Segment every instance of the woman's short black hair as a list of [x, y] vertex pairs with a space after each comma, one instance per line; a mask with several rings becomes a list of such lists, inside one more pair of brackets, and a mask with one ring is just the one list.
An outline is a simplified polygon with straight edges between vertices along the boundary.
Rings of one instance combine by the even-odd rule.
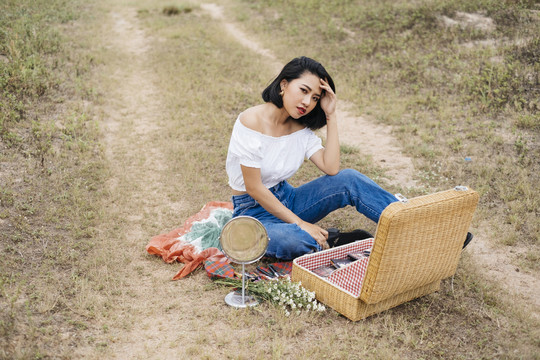
[[[305, 72], [309, 72], [327, 81], [331, 88], [335, 93], [335, 86], [331, 77], [323, 66], [318, 62], [310, 58], [302, 56], [294, 59], [284, 66], [280, 73], [262, 93], [262, 97], [265, 102], [271, 102], [279, 108], [283, 107], [282, 95], [280, 95], [281, 89], [280, 83], [284, 79], [289, 82], [302, 76]], [[319, 129], [326, 125], [326, 115], [322, 109], [318, 101], [315, 108], [308, 114], [296, 120], [302, 124], [313, 130]]]

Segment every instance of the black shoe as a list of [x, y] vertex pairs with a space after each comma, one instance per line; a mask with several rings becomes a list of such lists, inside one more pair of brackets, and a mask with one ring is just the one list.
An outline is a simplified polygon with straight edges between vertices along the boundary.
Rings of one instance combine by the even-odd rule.
[[340, 232], [339, 231], [337, 228], [330, 228], [326, 230], [329, 232], [327, 242], [329, 246], [330, 247], [334, 247], [335, 242], [338, 240]]
[[359, 229], [357, 229], [350, 232], [345, 233], [341, 233], [339, 234], [339, 238], [336, 242], [334, 246], [340, 246], [344, 245], [360, 240], [371, 238], [373, 238], [372, 234], [371, 234], [365, 230]]
[[357, 229], [350, 232], [341, 233], [338, 229], [334, 228], [330, 228], [326, 230], [329, 232], [328, 240], [327, 241], [330, 247], [342, 246], [356, 241], [374, 237], [370, 233], [366, 231], [361, 229]]
[[473, 238], [473, 234], [469, 232], [468, 232], [464, 243], [462, 249], [463, 249], [470, 243]]

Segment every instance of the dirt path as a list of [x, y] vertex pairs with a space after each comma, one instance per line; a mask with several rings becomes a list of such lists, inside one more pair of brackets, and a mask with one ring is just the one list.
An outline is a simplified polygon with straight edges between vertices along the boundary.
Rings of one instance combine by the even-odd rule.
[[[107, 348], [105, 352], [107, 358], [153, 358], [159, 353], [158, 358], [175, 357], [178, 353], [178, 346], [199, 346], [214, 341], [212, 333], [194, 339], [193, 330], [199, 327], [198, 319], [208, 306], [215, 306], [214, 299], [200, 296], [200, 276], [183, 279], [180, 287], [170, 285], [171, 269], [158, 260], [148, 257], [142, 249], [155, 230], [149, 223], [160, 224], [173, 213], [178, 214], [185, 208], [182, 202], [171, 199], [168, 194], [174, 193], [167, 165], [167, 149], [160, 144], [168, 113], [161, 101], [163, 97], [149, 61], [150, 39], [139, 24], [136, 9], [111, 5], [113, 9], [103, 21], [103, 46], [113, 54], [106, 60], [100, 79], [100, 90], [104, 100], [98, 107], [103, 126], [105, 151], [111, 171], [107, 185], [111, 201], [106, 211], [112, 219], [122, 219], [118, 224], [104, 224], [102, 237], [114, 237], [125, 252], [124, 256], [125, 270], [120, 274], [122, 281], [118, 303], [113, 304], [110, 313], [102, 315], [104, 324], [110, 329], [106, 334]], [[413, 162], [402, 154], [391, 134], [392, 128], [371, 123], [365, 118], [354, 116], [347, 112], [348, 104], [342, 104], [339, 116], [342, 143], [358, 147], [362, 153], [368, 154], [387, 171], [390, 183], [415, 187]], [[205, 3], [201, 8], [223, 23], [225, 28], [242, 44], [269, 60], [269, 65], [278, 70], [282, 66], [274, 55], [243, 34], [235, 24], [226, 21], [219, 6]], [[510, 288], [518, 291], [530, 281], [515, 271], [504, 273], [503, 281], [513, 284]], [[93, 348], [80, 349], [82, 356], [97, 357]], [[487, 255], [474, 251], [480, 259], [492, 259], [493, 252]], [[486, 245], [479, 235], [472, 247]], [[215, 318], [205, 326], [214, 330]], [[190, 300], [190, 292], [198, 294]], [[169, 348], [162, 348], [163, 344], [171, 344]]]
[[527, 272], [522, 270], [519, 265], [515, 265], [515, 263], [526, 256], [526, 249], [515, 246], [509, 247], [507, 251], [504, 249], [496, 248], [487, 241], [484, 241], [489, 237], [485, 233], [486, 229], [480, 227], [479, 231], [471, 244], [470, 249], [471, 254], [479, 267], [484, 272], [484, 276], [489, 280], [507, 290], [515, 299], [528, 304], [528, 313], [538, 319], [540, 319], [540, 279]]
[[[392, 127], [374, 123], [363, 117], [354, 115], [347, 110], [352, 106], [341, 100], [338, 111], [340, 142], [347, 145], [357, 147], [362, 154], [369, 154], [386, 172], [387, 181], [391, 184], [399, 185], [407, 188], [417, 186], [415, 179], [415, 171], [412, 159], [403, 154], [396, 139], [392, 135]], [[494, 247], [487, 240], [487, 230], [480, 228], [468, 250], [472, 253], [476, 262], [481, 266], [487, 279], [496, 283], [507, 289], [513, 296], [526, 302], [533, 316], [540, 318], [540, 279], [520, 270], [517, 266], [512, 264], [525, 250], [514, 248], [510, 251]], [[278, 62], [276, 57], [271, 50], [266, 49], [250, 38], [235, 25], [224, 18], [222, 8], [215, 4], [205, 4], [200, 6], [205, 10], [215, 19], [222, 22], [226, 30], [239, 42], [259, 55], [267, 57], [276, 73], [283, 65]]]
[[[113, 53], [100, 75], [101, 91], [105, 94], [103, 103], [99, 107], [102, 119], [106, 156], [111, 169], [108, 185], [111, 199], [107, 212], [111, 219], [122, 219], [118, 224], [107, 223], [103, 226], [104, 236], [117, 239], [120, 248], [111, 250], [124, 252], [124, 271], [116, 276], [122, 277], [120, 303], [114, 304], [114, 310], [102, 320], [110, 330], [107, 336], [107, 358], [147, 358], [162, 344], [187, 335], [188, 329], [180, 327], [171, 327], [169, 315], [163, 311], [164, 299], [173, 299], [168, 306], [175, 306], [176, 295], [174, 287], [158, 286], [171, 280], [171, 270], [165, 266], [156, 267], [144, 252], [144, 246], [152, 234], [148, 229], [152, 227], [149, 223], [160, 224], [172, 212], [180, 213], [183, 203], [172, 200], [166, 195], [173, 191], [166, 186], [172, 182], [163, 180], [170, 175], [167, 165], [165, 147], [161, 145], [163, 134], [163, 122], [168, 116], [161, 101], [163, 97], [157, 84], [157, 78], [148, 62], [149, 39], [139, 24], [135, 9], [117, 8], [103, 22], [104, 46]], [[87, 356], [95, 350], [82, 348], [82, 355]], [[167, 351], [163, 350], [161, 354], [166, 355]]]
[[[132, 11], [125, 12], [112, 12], [110, 22], [111, 26], [109, 46], [116, 49], [117, 61], [111, 68], [105, 102], [101, 108], [104, 127], [106, 154], [112, 168], [112, 173], [109, 182], [110, 190], [114, 197], [120, 186], [125, 190], [131, 188], [129, 201], [116, 198], [111, 210], [128, 214], [126, 220], [129, 224], [127, 238], [138, 238], [141, 234], [141, 221], [147, 213], [154, 213], [158, 222], [167, 200], [161, 189], [161, 183], [152, 180], [161, 175], [166, 170], [166, 162], [161, 148], [154, 144], [159, 144], [160, 130], [159, 122], [165, 115], [162, 111], [163, 107], [160, 103], [159, 91], [154, 81], [152, 71], [145, 63], [145, 54], [148, 48], [144, 32], [137, 25], [136, 13]], [[134, 205], [126, 206], [126, 202]]]

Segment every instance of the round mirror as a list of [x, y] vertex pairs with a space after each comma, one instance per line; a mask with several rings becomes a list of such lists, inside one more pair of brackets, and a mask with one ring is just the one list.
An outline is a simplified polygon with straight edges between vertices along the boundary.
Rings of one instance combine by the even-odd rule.
[[229, 259], [236, 263], [247, 264], [254, 262], [260, 259], [266, 251], [269, 239], [265, 227], [255, 218], [247, 216], [240, 216], [232, 219], [226, 223], [221, 232], [220, 239], [220, 243], [223, 251]]
[[269, 240], [266, 229], [257, 219], [247, 216], [238, 216], [228, 221], [222, 229], [219, 241], [222, 249], [226, 256], [232, 261], [236, 263], [242, 264], [242, 287], [241, 294], [236, 291], [231, 292], [225, 297], [225, 301], [228, 305], [239, 308], [243, 308], [249, 306], [253, 306], [258, 304], [257, 300], [252, 296], [246, 296], [245, 291], [245, 264], [249, 264], [258, 260], [265, 254]]

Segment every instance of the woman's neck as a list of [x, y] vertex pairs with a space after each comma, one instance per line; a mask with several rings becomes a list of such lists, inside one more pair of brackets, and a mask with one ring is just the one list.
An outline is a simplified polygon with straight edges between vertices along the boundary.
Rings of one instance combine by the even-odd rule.
[[290, 134], [299, 130], [305, 127], [293, 118], [283, 109], [277, 108], [273, 103], [265, 103], [248, 109], [243, 113], [241, 121], [243, 125], [248, 127], [263, 134], [275, 137], [278, 137]]
[[284, 108], [279, 108], [272, 103], [268, 102], [263, 105], [264, 109], [265, 116], [267, 120], [270, 123], [275, 126], [282, 126], [294, 120], [288, 113]]

